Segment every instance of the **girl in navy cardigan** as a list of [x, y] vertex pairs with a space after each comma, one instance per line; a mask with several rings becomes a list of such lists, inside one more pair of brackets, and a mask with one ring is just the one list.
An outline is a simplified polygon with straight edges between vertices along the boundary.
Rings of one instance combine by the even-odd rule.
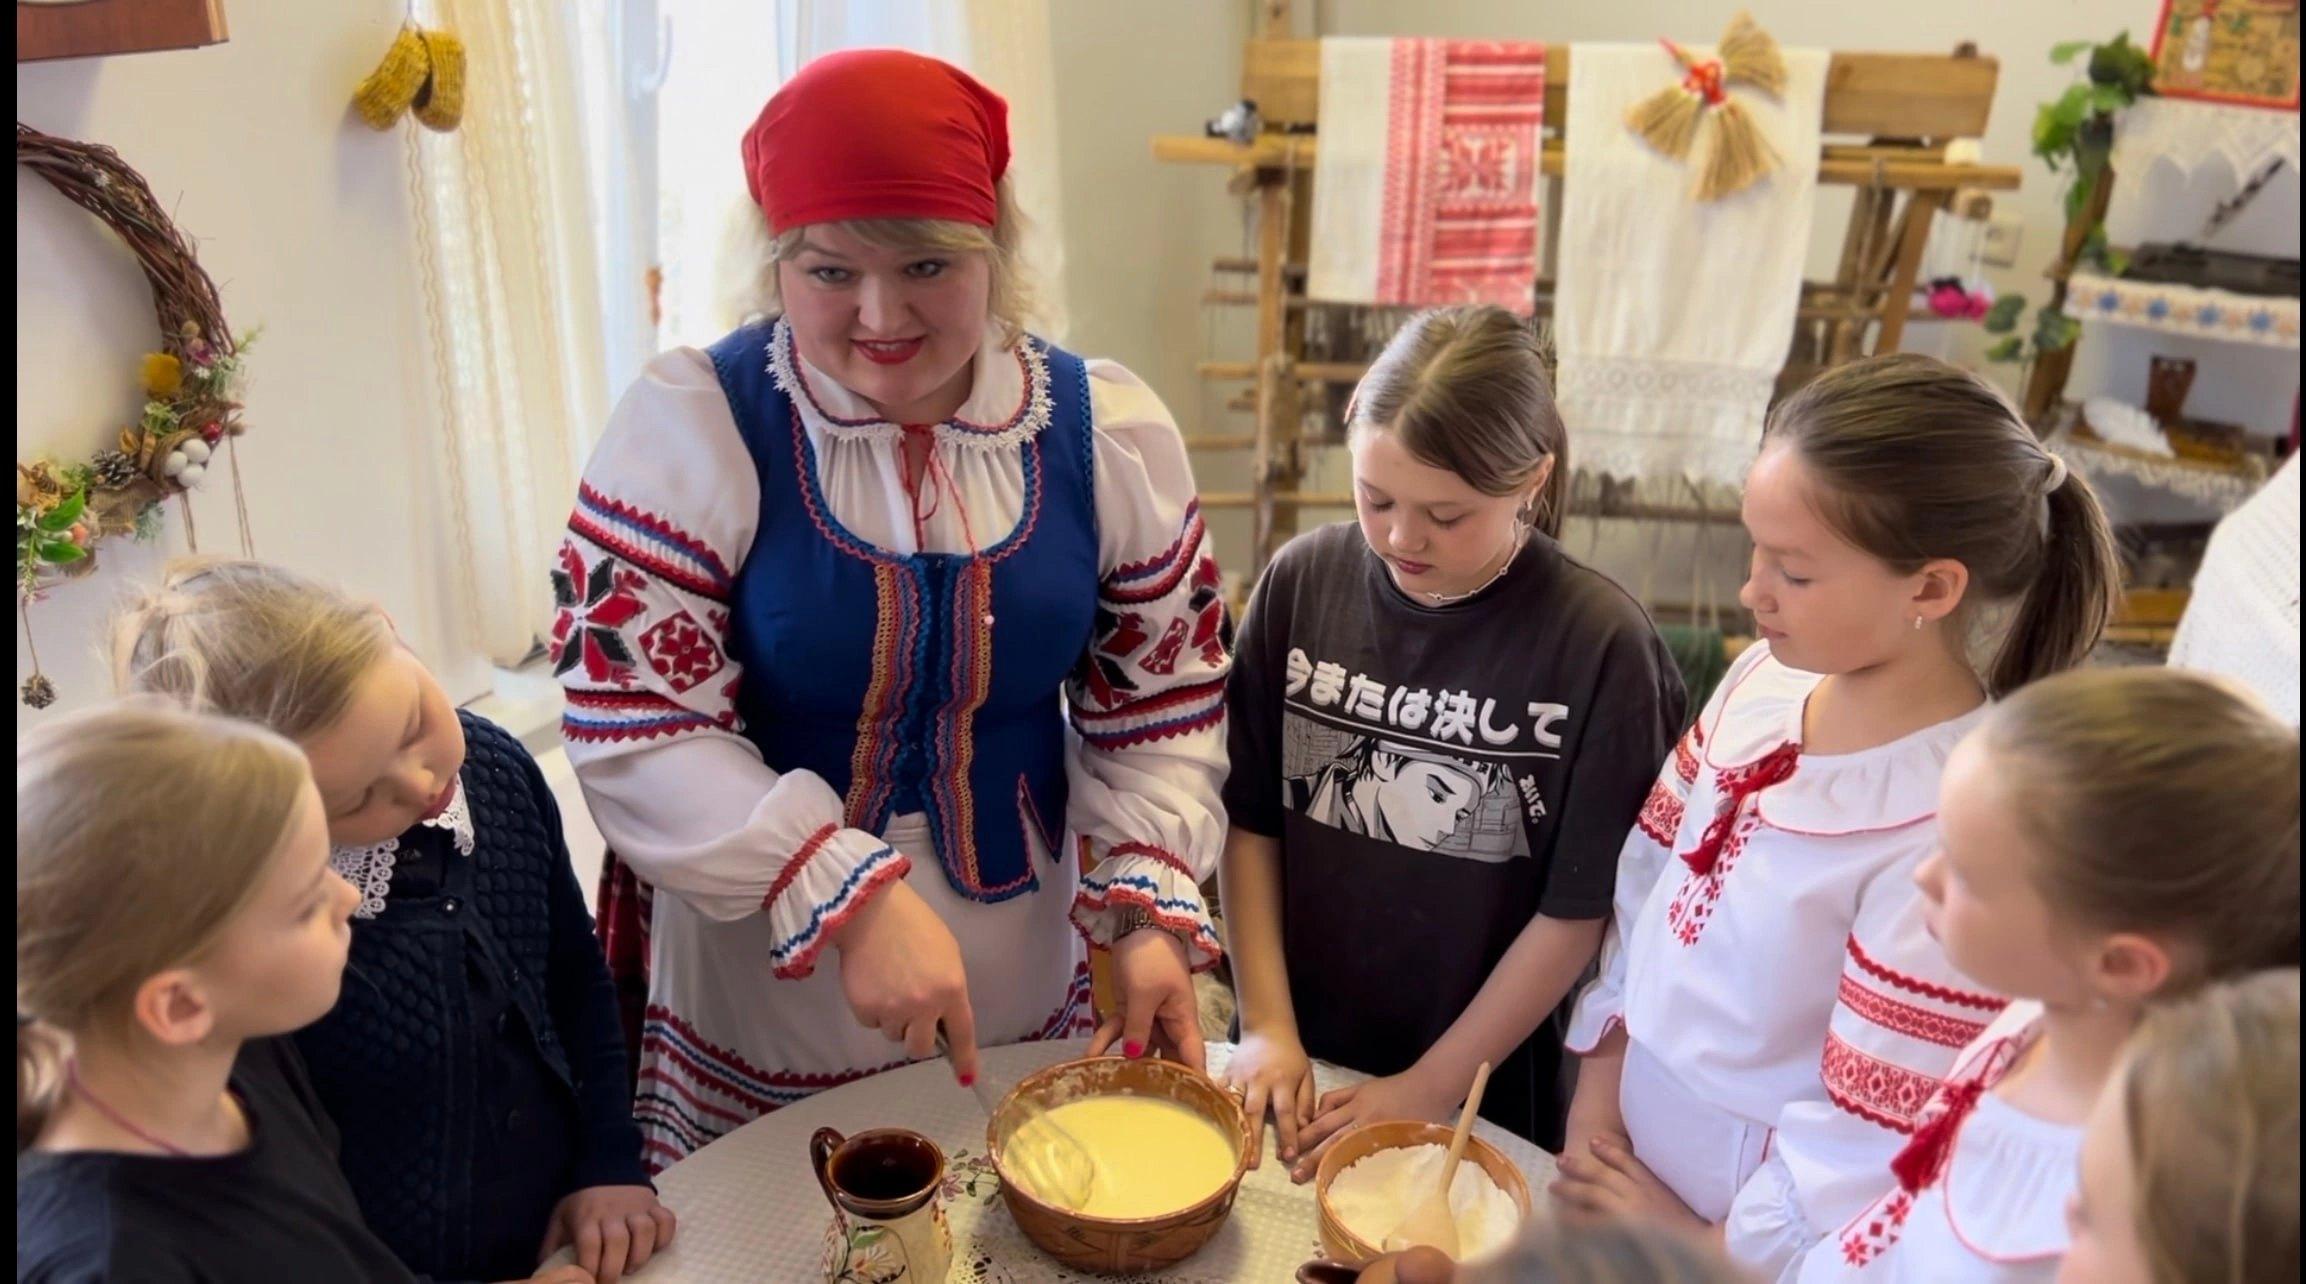
[[556, 806], [536, 765], [513, 736], [455, 707], [377, 609], [279, 568], [248, 561], [179, 562], [117, 622], [113, 655], [123, 688], [169, 692], [263, 724], [297, 742], [310, 759], [326, 814], [334, 868], [360, 892], [343, 995], [333, 1012], [295, 1037], [320, 1097], [342, 1133], [342, 1165], [367, 1221], [413, 1271], [438, 1277], [520, 1277], [565, 1244], [606, 1284], [641, 1266], [670, 1241], [676, 1224], [642, 1171], [614, 996], [567, 856]]

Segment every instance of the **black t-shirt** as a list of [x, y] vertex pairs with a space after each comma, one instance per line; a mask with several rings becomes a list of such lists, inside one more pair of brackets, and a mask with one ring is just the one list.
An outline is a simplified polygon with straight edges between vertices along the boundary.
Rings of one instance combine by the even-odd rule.
[[264, 1039], [244, 1045], [229, 1081], [250, 1122], [251, 1145], [235, 1154], [207, 1159], [104, 1152], [22, 1153], [17, 1160], [17, 1280], [22, 1284], [280, 1284], [284, 1281], [405, 1282], [415, 1278], [367, 1228], [337, 1163], [335, 1131], [317, 1102], [293, 1046], [284, 1039]]
[[[1232, 824], [1280, 839], [1285, 959], [1300, 1036], [1309, 1055], [1381, 1076], [1408, 1069], [1460, 1015], [1533, 915], [1590, 920], [1610, 914], [1619, 850], [1686, 714], [1683, 685], [1669, 651], [1640, 605], [1614, 583], [1534, 532], [1500, 580], [1469, 601], [1435, 609], [1404, 595], [1350, 522], [1310, 531], [1282, 550], [1259, 584], [1243, 621], [1229, 691], [1230, 775], [1224, 796]], [[1493, 1072], [1482, 1114], [1551, 1149], [1559, 1149], [1565, 1104], [1559, 1014]]]

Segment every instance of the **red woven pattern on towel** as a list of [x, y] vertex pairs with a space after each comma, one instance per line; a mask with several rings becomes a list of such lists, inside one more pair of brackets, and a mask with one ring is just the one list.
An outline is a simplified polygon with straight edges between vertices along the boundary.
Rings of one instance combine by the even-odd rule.
[[1532, 311], [1537, 247], [1538, 185], [1545, 78], [1545, 46], [1533, 42], [1403, 39], [1393, 41], [1385, 186], [1379, 247], [1378, 302], [1400, 304], [1491, 303], [1525, 315]]

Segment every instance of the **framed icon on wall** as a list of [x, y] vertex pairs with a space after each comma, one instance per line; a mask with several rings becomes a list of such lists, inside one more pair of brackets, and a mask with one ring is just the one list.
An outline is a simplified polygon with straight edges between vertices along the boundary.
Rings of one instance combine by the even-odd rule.
[[2163, 96], [2296, 110], [2300, 103], [2299, 0], [2164, 0], [2152, 47], [2155, 66], [2154, 91]]

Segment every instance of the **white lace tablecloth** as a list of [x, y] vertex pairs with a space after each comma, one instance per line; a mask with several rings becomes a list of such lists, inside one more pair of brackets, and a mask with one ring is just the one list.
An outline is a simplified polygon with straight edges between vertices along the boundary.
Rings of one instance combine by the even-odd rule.
[[[951, 1284], [1020, 1284], [1097, 1279], [1063, 1270], [1022, 1237], [1001, 1200], [984, 1154], [984, 1115], [973, 1094], [957, 1085], [942, 1062], [932, 1061], [874, 1076], [805, 1099], [728, 1134], [663, 1172], [657, 1180], [662, 1199], [680, 1218], [675, 1244], [634, 1277], [637, 1284], [806, 1284], [819, 1279], [820, 1253], [832, 1214], [807, 1160], [806, 1144], [816, 1128], [829, 1126], [847, 1133], [880, 1126], [908, 1127], [935, 1140], [946, 1152], [955, 1253]], [[1267, 1129], [1264, 1162], [1246, 1175], [1226, 1223], [1204, 1248], [1173, 1271], [1130, 1278], [1161, 1284], [1228, 1284], [1290, 1280], [1299, 1264], [1320, 1255], [1313, 1187], [1293, 1185], [1274, 1154], [1271, 1129]], [[1084, 1054], [1087, 1040], [1012, 1045], [984, 1051], [982, 1067], [999, 1092], [1039, 1067]], [[1518, 1164], [1535, 1195], [1552, 1180], [1554, 1159], [1536, 1146], [1481, 1121], [1475, 1131]], [[1317, 1063], [1316, 1082], [1324, 1092], [1368, 1077], [1353, 1071]], [[1220, 1072], [1234, 1050], [1229, 1044], [1209, 1045], [1210, 1071]]]
[[2149, 96], [2121, 112], [2111, 162], [2126, 184], [2146, 179], [2149, 165], [2166, 160], [2184, 174], [2213, 159], [2224, 163], [2238, 182], [2251, 176], [2264, 165], [2279, 158], [2295, 170], [2300, 162], [2300, 117], [2298, 111]]

